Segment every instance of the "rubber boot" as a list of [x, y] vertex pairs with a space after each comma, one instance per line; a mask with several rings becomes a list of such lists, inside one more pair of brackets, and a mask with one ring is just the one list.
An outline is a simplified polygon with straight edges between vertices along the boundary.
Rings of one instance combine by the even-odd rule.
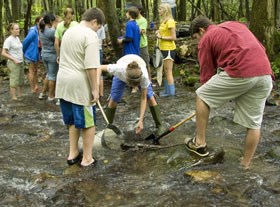
[[158, 136], [165, 132], [166, 130], [166, 128], [162, 123], [160, 109], [159, 105], [154, 105], [156, 106], [150, 106], [150, 110], [154, 121], [156, 126], [157, 130], [155, 134], [157, 135], [155, 136]]
[[111, 108], [107, 107], [105, 110], [105, 114], [110, 124], [114, 123], [113, 122], [116, 110], [116, 108]]
[[168, 84], [166, 78], [164, 81], [163, 79], [164, 89], [163, 91], [159, 93], [159, 96], [162, 97], [168, 96]]
[[174, 96], [175, 94], [175, 84], [170, 84], [172, 85], [168, 85], [169, 91], [169, 96]]

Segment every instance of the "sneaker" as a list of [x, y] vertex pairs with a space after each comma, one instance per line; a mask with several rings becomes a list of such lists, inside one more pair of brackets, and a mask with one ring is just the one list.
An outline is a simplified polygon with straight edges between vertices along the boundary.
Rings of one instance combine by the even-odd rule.
[[60, 104], [60, 99], [57, 99], [56, 104], [58, 107]]
[[132, 88], [131, 94], [132, 93], [137, 93], [138, 92], [138, 88], [136, 87]]
[[204, 157], [208, 156], [209, 152], [207, 149], [207, 145], [206, 144], [198, 146], [195, 143], [195, 137], [193, 138], [187, 138], [185, 139], [185, 143], [187, 150], [188, 150], [202, 157]]
[[46, 98], [46, 94], [42, 93], [40, 93], [38, 98], [41, 100], [45, 98]]
[[52, 98], [48, 97], [47, 101], [50, 102], [56, 101], [55, 100], [55, 98]]

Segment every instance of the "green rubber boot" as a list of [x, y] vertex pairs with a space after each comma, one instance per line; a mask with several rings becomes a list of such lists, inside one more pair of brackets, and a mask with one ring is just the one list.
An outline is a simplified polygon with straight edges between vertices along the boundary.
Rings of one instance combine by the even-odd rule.
[[150, 110], [154, 121], [156, 126], [157, 130], [155, 134], [157, 135], [155, 136], [158, 136], [162, 134], [166, 131], [166, 128], [162, 123], [160, 109], [159, 105], [154, 105], [156, 106], [150, 106]]
[[116, 108], [111, 108], [107, 107], [105, 110], [105, 113], [108, 120], [111, 125], [113, 122], [116, 110]]

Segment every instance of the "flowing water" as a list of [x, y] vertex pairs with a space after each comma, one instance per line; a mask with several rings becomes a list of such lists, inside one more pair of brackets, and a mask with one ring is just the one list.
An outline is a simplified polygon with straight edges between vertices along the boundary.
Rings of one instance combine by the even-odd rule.
[[[272, 207], [280, 205], [280, 113], [279, 106], [266, 106], [262, 131], [262, 137], [250, 170], [244, 170], [238, 165], [243, 152], [245, 129], [232, 121], [233, 117], [234, 103], [229, 103], [218, 109], [211, 112], [209, 126], [207, 132], [207, 143], [213, 155], [219, 154], [218, 158], [200, 161], [195, 157], [187, 152], [183, 143], [185, 138], [193, 136], [195, 128], [195, 118], [187, 122], [168, 135], [160, 139], [160, 145], [155, 146], [144, 138], [153, 133], [154, 125], [148, 108], [145, 117], [145, 131], [137, 137], [133, 131], [138, 115], [140, 94], [130, 94], [128, 89], [118, 107], [114, 124], [124, 132], [118, 137], [108, 129], [104, 130], [106, 125], [99, 110], [97, 113], [97, 133], [93, 153], [98, 160], [97, 167], [88, 170], [82, 169], [75, 165], [69, 167], [66, 163], [69, 144], [67, 128], [63, 124], [58, 106], [52, 103], [48, 103], [44, 100], [40, 101], [34, 96], [26, 94], [23, 102], [13, 102], [9, 100], [8, 91], [8, 81], [3, 81], [0, 86], [0, 181], [0, 206], [95, 206], [99, 207], [116, 206], [128, 207], [133, 206], [228, 206], [244, 207], [249, 206], [267, 206]], [[178, 86], [175, 98], [158, 98], [164, 122], [170, 126], [177, 123], [185, 118], [195, 110], [195, 93], [182, 86]], [[126, 150], [121, 149], [120, 144], [128, 146]], [[101, 143], [101, 132], [105, 133]], [[105, 94], [108, 94], [108, 82]], [[104, 106], [106, 100], [100, 100]]]

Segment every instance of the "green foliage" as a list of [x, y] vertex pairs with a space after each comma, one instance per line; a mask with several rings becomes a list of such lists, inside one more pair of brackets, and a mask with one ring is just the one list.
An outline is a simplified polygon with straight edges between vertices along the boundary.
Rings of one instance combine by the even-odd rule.
[[273, 71], [276, 79], [280, 78], [280, 56], [279, 54], [277, 58], [275, 58], [275, 60], [271, 63], [272, 69]]

